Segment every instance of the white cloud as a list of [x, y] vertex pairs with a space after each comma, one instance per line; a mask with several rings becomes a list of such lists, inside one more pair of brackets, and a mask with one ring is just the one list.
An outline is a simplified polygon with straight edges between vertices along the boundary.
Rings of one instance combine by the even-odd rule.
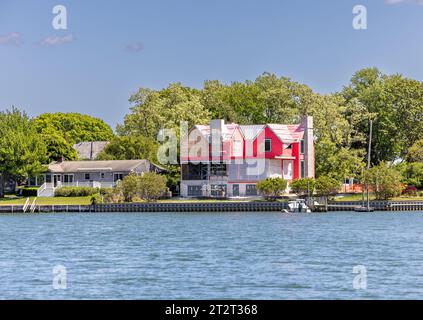
[[59, 46], [73, 41], [73, 36], [71, 35], [67, 35], [62, 37], [58, 36], [50, 36], [37, 43], [41, 46], [44, 47]]
[[9, 45], [20, 46], [22, 43], [21, 37], [19, 33], [13, 32], [5, 35], [0, 35], [0, 45]]
[[143, 50], [144, 49], [144, 45], [142, 43], [138, 42], [137, 43], [129, 44], [128, 43], [125, 47], [125, 50], [131, 52], [139, 52]]

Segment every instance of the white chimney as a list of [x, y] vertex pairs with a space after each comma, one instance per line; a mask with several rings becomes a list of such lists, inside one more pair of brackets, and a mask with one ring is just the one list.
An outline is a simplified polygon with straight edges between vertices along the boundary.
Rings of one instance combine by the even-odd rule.
[[305, 150], [304, 154], [305, 166], [305, 177], [311, 178], [315, 178], [315, 156], [314, 141], [314, 137], [313, 116], [305, 116], [302, 121], [302, 124], [304, 128], [304, 144]]
[[210, 120], [210, 142], [212, 146], [211, 150], [212, 157], [219, 157], [221, 156], [222, 148], [222, 139], [224, 128], [224, 121], [225, 120], [221, 119]]

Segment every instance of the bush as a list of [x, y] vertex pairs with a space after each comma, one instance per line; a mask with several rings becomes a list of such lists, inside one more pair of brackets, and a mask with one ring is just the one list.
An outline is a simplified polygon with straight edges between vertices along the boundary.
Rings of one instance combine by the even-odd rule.
[[364, 171], [363, 176], [362, 182], [366, 184], [366, 182], [373, 191], [374, 189], [375, 195], [377, 200], [386, 200], [400, 195], [403, 189], [403, 186], [401, 182], [403, 178], [400, 172], [395, 168], [388, 165], [382, 162], [377, 166], [375, 166], [368, 170]]
[[100, 193], [100, 188], [86, 187], [62, 187], [56, 190], [55, 191], [55, 196], [58, 197], [80, 197], [89, 196]]
[[315, 180], [312, 178], [303, 178], [295, 180], [290, 184], [290, 185], [292, 192], [298, 195], [309, 195], [307, 194], [313, 195], [314, 190], [315, 186]]
[[316, 181], [315, 187], [316, 189], [316, 193], [321, 196], [325, 196], [334, 195], [338, 193], [340, 188], [341, 188], [341, 183], [337, 180], [333, 178], [326, 176], [320, 176]]
[[145, 173], [141, 176], [138, 176], [131, 174], [125, 177], [112, 191], [107, 193], [104, 198], [108, 202], [131, 202], [140, 200], [153, 201], [157, 199], [164, 194], [167, 189], [166, 184], [166, 179], [164, 176], [154, 173]]
[[26, 187], [22, 189], [22, 191], [21, 195], [24, 197], [36, 197], [37, 195], [38, 187]]
[[275, 197], [279, 196], [283, 194], [287, 187], [287, 181], [282, 178], [268, 178], [264, 180], [257, 183], [257, 189], [260, 193], [266, 197]]
[[417, 196], [418, 192], [418, 190], [416, 186], [409, 185], [411, 186], [408, 186], [404, 189], [402, 193], [405, 195], [412, 196]]

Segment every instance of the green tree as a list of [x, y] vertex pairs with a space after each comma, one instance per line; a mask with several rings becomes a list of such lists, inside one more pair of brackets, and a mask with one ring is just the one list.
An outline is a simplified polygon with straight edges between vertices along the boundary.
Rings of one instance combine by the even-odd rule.
[[62, 113], [46, 113], [39, 116], [34, 119], [35, 125], [38, 132], [45, 135], [50, 135], [54, 134], [62, 136], [67, 143], [72, 146], [76, 143], [86, 141], [109, 141], [113, 136], [113, 132], [109, 125], [106, 124], [103, 120], [86, 115], [77, 113]]
[[56, 133], [50, 134], [41, 134], [40, 136], [46, 146], [46, 150], [47, 154], [48, 162], [56, 161], [61, 155], [67, 160], [77, 160], [78, 156], [76, 151], [71, 144], [67, 143], [65, 139], [61, 135]]
[[[349, 105], [356, 106], [366, 111], [358, 115], [358, 120], [355, 125], [357, 132], [363, 132], [367, 136], [369, 132], [368, 120], [373, 118], [373, 137], [372, 142], [373, 148], [371, 158], [373, 164], [377, 164], [382, 161], [392, 161], [396, 159], [405, 157], [409, 148], [421, 137], [423, 130], [423, 83], [415, 80], [405, 78], [400, 75], [385, 75], [375, 68], [368, 68], [359, 71], [353, 76], [349, 85], [341, 92]], [[354, 147], [366, 149], [367, 141], [354, 143]]]
[[302, 179], [297, 179], [291, 182], [290, 187], [293, 193], [294, 193], [301, 196], [313, 195], [315, 187], [315, 180], [312, 178], [300, 178]]
[[12, 109], [0, 112], [0, 197], [4, 197], [4, 190], [5, 184], [8, 179], [12, 179], [16, 181], [21, 181], [26, 179], [30, 176], [34, 176], [42, 172], [46, 168], [42, 165], [46, 160], [46, 149], [45, 145], [40, 137], [36, 132], [34, 124], [25, 113], [13, 107]]
[[400, 172], [403, 179], [402, 182], [405, 184], [409, 185], [413, 185], [420, 189], [423, 189], [423, 162], [416, 162], [410, 163], [404, 162], [394, 167]]
[[326, 196], [334, 195], [338, 193], [340, 188], [341, 188], [341, 183], [337, 180], [331, 177], [327, 176], [321, 176], [316, 179], [316, 183], [315, 185], [317, 194], [322, 196]]
[[418, 162], [423, 163], [423, 139], [421, 139], [416, 142], [408, 149], [407, 160], [409, 162]]
[[101, 160], [122, 160], [143, 159], [147, 159], [153, 162], [157, 162], [157, 150], [158, 146], [156, 142], [152, 139], [141, 136], [117, 136], [119, 137], [114, 137], [101, 153], [99, 154], [98, 159]]
[[130, 174], [130, 175], [125, 176], [122, 181], [119, 182], [115, 188], [115, 193], [119, 193], [123, 195], [122, 196], [125, 202], [132, 202], [139, 192], [139, 177], [134, 174]]
[[287, 187], [287, 181], [282, 178], [268, 178], [259, 182], [258, 182], [256, 187], [258, 191], [266, 197], [270, 198], [271, 197], [277, 197], [283, 194], [285, 191]]
[[364, 184], [368, 184], [370, 188], [375, 194], [377, 200], [386, 200], [400, 195], [402, 190], [403, 190], [403, 186], [401, 182], [403, 179], [400, 172], [395, 168], [391, 166], [388, 166], [386, 163], [382, 162], [378, 165], [373, 167], [368, 170], [364, 171], [362, 180]]
[[125, 116], [124, 123], [117, 126], [117, 132], [122, 135], [144, 136], [156, 140], [160, 129], [173, 129], [178, 136], [179, 132], [180, 121], [187, 121], [189, 126], [196, 124], [208, 123], [210, 116], [209, 111], [205, 109], [200, 100], [200, 91], [183, 86], [179, 83], [170, 85], [166, 88], [158, 91], [142, 88], [137, 92], [131, 96], [129, 100], [133, 105], [129, 114]]
[[145, 173], [139, 177], [139, 194], [140, 198], [149, 201], [154, 201], [158, 199], [167, 190], [166, 183], [166, 178], [163, 176], [152, 172], [150, 173]]

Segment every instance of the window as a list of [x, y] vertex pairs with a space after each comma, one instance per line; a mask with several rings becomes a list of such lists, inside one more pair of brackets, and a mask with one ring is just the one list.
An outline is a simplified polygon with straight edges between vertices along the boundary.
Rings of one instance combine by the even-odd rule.
[[89, 173], [85, 173], [85, 180], [90, 180], [90, 174]]
[[188, 196], [202, 196], [202, 186], [188, 186]]
[[52, 181], [52, 177], [49, 173], [47, 176], [46, 174], [46, 183], [51, 183]]
[[301, 178], [304, 178], [305, 176], [305, 164], [304, 160], [301, 160], [300, 165], [300, 170]]
[[227, 186], [225, 185], [211, 185], [211, 196], [218, 197], [225, 197], [226, 195], [227, 190]]
[[252, 184], [248, 184], [250, 185], [246, 185], [246, 196], [253, 196], [257, 195], [256, 185]]
[[105, 173], [101, 173], [100, 175], [101, 179], [104, 179], [105, 177]]
[[75, 180], [72, 178], [74, 178], [73, 174], [64, 174], [63, 180], [64, 178], [64, 183], [71, 183]]
[[118, 181], [119, 180], [123, 180], [123, 174], [121, 173], [115, 173], [114, 176], [114, 182]]
[[272, 148], [272, 140], [270, 139], [265, 139], [265, 152], [271, 152]]
[[305, 152], [305, 141], [303, 140], [301, 140], [300, 149], [300, 154], [304, 154]]
[[211, 169], [210, 167], [211, 175], [220, 176], [225, 176], [227, 175], [226, 164], [222, 163], [218, 164], [211, 164]]
[[233, 149], [233, 156], [242, 156], [243, 154], [243, 147], [242, 140], [234, 140]]
[[292, 149], [292, 144], [284, 144], [284, 149]]

